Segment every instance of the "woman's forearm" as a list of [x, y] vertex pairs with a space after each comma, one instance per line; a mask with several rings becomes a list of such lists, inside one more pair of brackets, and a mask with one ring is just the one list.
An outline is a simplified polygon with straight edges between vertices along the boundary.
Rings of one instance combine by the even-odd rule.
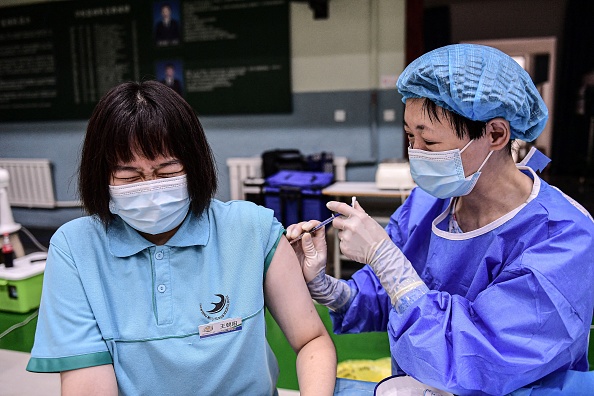
[[314, 395], [318, 396], [329, 395], [333, 395], [336, 378], [336, 354], [333, 342], [327, 333], [313, 339], [303, 346], [297, 355], [296, 365], [300, 394], [302, 396]]
[[77, 395], [118, 396], [118, 388], [113, 366], [110, 364], [106, 365], [96, 366], [68, 371], [61, 372], [61, 396]]

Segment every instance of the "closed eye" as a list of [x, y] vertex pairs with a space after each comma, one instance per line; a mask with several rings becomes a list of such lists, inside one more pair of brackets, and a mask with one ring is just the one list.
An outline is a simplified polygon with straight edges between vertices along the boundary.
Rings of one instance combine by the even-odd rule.
[[179, 176], [185, 171], [181, 170], [179, 171], [162, 173], [163, 172], [160, 172], [156, 175], [161, 178], [168, 178], [172, 177]]
[[138, 175], [136, 176], [122, 177], [114, 176], [114, 180], [115, 179], [126, 182], [131, 182], [139, 180], [141, 180], [141, 177]]

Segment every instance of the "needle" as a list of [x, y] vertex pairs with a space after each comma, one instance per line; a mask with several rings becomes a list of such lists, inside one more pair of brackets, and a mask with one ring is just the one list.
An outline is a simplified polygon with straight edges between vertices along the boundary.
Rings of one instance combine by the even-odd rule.
[[292, 244], [302, 239], [303, 236], [307, 233], [311, 234], [323, 227], [334, 220], [337, 217], [342, 215], [340, 213], [336, 213], [330, 217], [319, 224], [312, 229], [301, 234], [296, 238], [291, 241], [290, 244]]
[[[319, 224], [312, 229], [301, 234], [296, 238], [289, 242], [292, 244], [302, 239], [303, 236], [307, 233], [312, 234], [316, 231], [320, 229], [331, 222], [337, 217], [343, 215], [339, 213], [336, 213], [330, 217]], [[352, 203], [351, 205], [353, 208], [357, 197], [353, 196], [352, 199]]]

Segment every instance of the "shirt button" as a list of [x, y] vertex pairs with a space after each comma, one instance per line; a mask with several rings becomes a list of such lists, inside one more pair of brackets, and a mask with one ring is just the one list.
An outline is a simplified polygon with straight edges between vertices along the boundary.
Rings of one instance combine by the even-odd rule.
[[162, 251], [160, 251], [156, 253], [155, 256], [156, 259], [159, 260], [163, 259], [164, 255]]
[[163, 284], [159, 284], [161, 285], [158, 285], [157, 290], [161, 293], [165, 292], [166, 288], [167, 287]]

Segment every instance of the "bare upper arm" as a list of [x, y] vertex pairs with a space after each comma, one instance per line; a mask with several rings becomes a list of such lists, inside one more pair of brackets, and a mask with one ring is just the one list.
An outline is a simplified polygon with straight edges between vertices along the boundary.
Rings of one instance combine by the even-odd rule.
[[61, 372], [60, 374], [61, 380], [61, 392], [62, 396], [78, 395], [99, 396], [118, 396], [118, 388], [113, 365], [109, 364]]
[[281, 237], [272, 261], [266, 275], [265, 286], [265, 300], [268, 308], [293, 348], [297, 353], [308, 341], [327, 333], [325, 328], [315, 308], [306, 285], [297, 257], [285, 237]]

